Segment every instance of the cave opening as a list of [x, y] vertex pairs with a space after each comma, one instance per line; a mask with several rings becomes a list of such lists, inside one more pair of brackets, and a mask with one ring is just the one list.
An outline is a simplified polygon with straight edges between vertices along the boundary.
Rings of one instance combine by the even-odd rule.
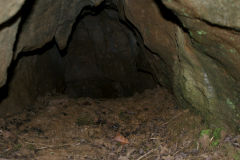
[[[88, 0], [79, 2], [50, 2], [54, 5], [45, 8], [47, 1], [36, 0], [35, 2], [27, 2], [9, 23], [17, 22], [18, 16], [22, 17], [13, 45], [13, 62], [9, 65], [6, 84], [0, 88], [0, 136], [0, 158], [33, 159], [107, 159], [111, 160], [148, 159], [183, 159], [201, 157], [208, 147], [213, 144], [219, 143], [222, 139], [207, 135], [199, 137], [201, 131], [213, 133], [219, 135], [222, 130], [207, 130], [209, 126], [201, 116], [184, 107], [189, 101], [181, 90], [184, 82], [188, 80], [186, 75], [180, 75], [183, 70], [187, 72], [189, 59], [182, 54], [182, 50], [191, 48], [185, 44], [193, 42], [195, 38], [176, 13], [166, 7], [165, 2], [156, 0], [130, 1], [107, 0], [103, 1], [97, 0], [88, 4]], [[186, 18], [186, 12], [180, 18]], [[191, 38], [185, 38], [191, 33]], [[194, 72], [190, 70], [190, 75]]]
[[[8, 69], [8, 79], [6, 85], [1, 88], [1, 97], [0, 112], [5, 118], [0, 120], [0, 126], [4, 131], [3, 133], [15, 134], [18, 138], [12, 142], [14, 144], [19, 143], [30, 143], [28, 144], [21, 144], [26, 147], [30, 144], [32, 147], [26, 155], [15, 155], [15, 152], [7, 152], [3, 154], [6, 157], [16, 156], [20, 158], [26, 156], [31, 157], [33, 152], [38, 152], [39, 148], [29, 141], [35, 141], [34, 134], [49, 138], [50, 141], [57, 138], [62, 141], [74, 141], [77, 137], [77, 141], [83, 144], [90, 139], [90, 135], [84, 138], [84, 133], [79, 132], [87, 126], [93, 133], [89, 134], [99, 134], [95, 131], [98, 127], [100, 135], [106, 134], [108, 137], [117, 133], [121, 136], [128, 138], [132, 135], [142, 132], [139, 136], [143, 135], [145, 131], [152, 127], [153, 123], [160, 124], [171, 115], [163, 117], [164, 113], [158, 113], [163, 111], [168, 112], [177, 108], [174, 97], [168, 90], [161, 87], [154, 73], [148, 57], [152, 53], [144, 44], [142, 36], [136, 28], [130, 22], [122, 20], [116, 7], [104, 3], [97, 7], [85, 7], [81, 12], [73, 26], [66, 47], [62, 49], [58, 46], [55, 38], [43, 46], [32, 50], [20, 52], [16, 59]], [[155, 132], [160, 132], [161, 127], [154, 128]], [[90, 149], [90, 146], [81, 145], [81, 148]], [[23, 32], [24, 22], [18, 31]], [[21, 41], [21, 33], [18, 33], [18, 41]], [[20, 135], [29, 137], [26, 141]], [[145, 123], [148, 127], [146, 128], [140, 127]], [[82, 154], [76, 154], [75, 157], [82, 157]], [[133, 128], [133, 123], [140, 123]], [[17, 50], [18, 44], [13, 47]], [[9, 141], [4, 138], [2, 142]], [[95, 157], [100, 157], [97, 155], [89, 155]], [[71, 134], [66, 132], [71, 130]], [[57, 139], [55, 143], [59, 143]], [[59, 136], [65, 134], [66, 136]]]
[[68, 45], [62, 50], [60, 50], [54, 39], [39, 49], [28, 52], [24, 52], [20, 53], [16, 60], [8, 69], [8, 80], [6, 85], [1, 88], [1, 94], [2, 105], [8, 107], [2, 107], [2, 113], [11, 114], [10, 111], [20, 111], [27, 106], [31, 106], [37, 97], [49, 94], [65, 94], [73, 98], [85, 97], [98, 98], [108, 98], [127, 97], [132, 96], [136, 93], [141, 93], [145, 90], [157, 87], [158, 83], [151, 72], [151, 67], [147, 59], [144, 59], [145, 49], [136, 35], [135, 28], [131, 28], [127, 24], [120, 20], [117, 9], [110, 5], [103, 4], [97, 7], [88, 7], [84, 8], [73, 26], [72, 32], [68, 41]]

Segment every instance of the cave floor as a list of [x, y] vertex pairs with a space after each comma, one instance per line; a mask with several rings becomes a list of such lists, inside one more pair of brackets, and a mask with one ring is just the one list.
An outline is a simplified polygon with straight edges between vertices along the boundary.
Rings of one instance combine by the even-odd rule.
[[[17, 115], [0, 120], [1, 127], [0, 134], [0, 158], [11, 159], [27, 159], [50, 160], [126, 160], [170, 160], [193, 159], [239, 159], [240, 155], [238, 142], [239, 136], [235, 136], [221, 132], [223, 138], [219, 139], [219, 144], [214, 146], [210, 144], [215, 138], [205, 137], [201, 137], [200, 132], [207, 128], [199, 116], [192, 114], [189, 110], [177, 109], [173, 96], [164, 89], [158, 88], [153, 90], [147, 90], [141, 94], [137, 94], [129, 98], [107, 99], [96, 99], [86, 98], [72, 99], [62, 95], [57, 95], [47, 96], [39, 98], [34, 107], [34, 110], [29, 109]], [[123, 138], [122, 143], [118, 142], [116, 138]]]

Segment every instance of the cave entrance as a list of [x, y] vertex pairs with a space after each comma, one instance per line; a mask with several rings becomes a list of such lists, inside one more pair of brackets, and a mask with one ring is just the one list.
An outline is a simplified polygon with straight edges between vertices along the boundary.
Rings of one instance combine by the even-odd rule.
[[[184, 147], [192, 147], [187, 138], [193, 139], [193, 133], [186, 134], [187, 127], [201, 128], [199, 117], [194, 117], [186, 110], [178, 109], [173, 95], [166, 89], [160, 87], [151, 73], [151, 66], [145, 55], [147, 51], [138, 36], [134, 29], [121, 22], [117, 11], [110, 8], [98, 9], [96, 10], [85, 9], [74, 26], [67, 49], [60, 51], [54, 41], [35, 51], [22, 53], [16, 62], [10, 69], [9, 81], [4, 91], [8, 90], [8, 94], [3, 94], [4, 98], [1, 103], [0, 112], [6, 116], [0, 120], [0, 158], [33, 159], [113, 159], [142, 159], [147, 157], [152, 152], [151, 159], [166, 159], [170, 156], [175, 156]], [[178, 155], [183, 157], [186, 155]]]
[[97, 8], [86, 8], [78, 18], [74, 26], [68, 42], [68, 46], [63, 50], [59, 50], [54, 40], [47, 44], [43, 47], [34, 51], [21, 53], [17, 60], [9, 69], [8, 84], [2, 90], [2, 100], [0, 113], [8, 115], [20, 111], [25, 108], [31, 108], [38, 96], [57, 94], [65, 94], [72, 98], [84, 97], [99, 98], [108, 98], [127, 97], [132, 96], [136, 93], [140, 93], [147, 89], [152, 89], [156, 87], [157, 83], [151, 73], [151, 67], [147, 59], [144, 59], [145, 50], [141, 46], [137, 37], [135, 31], [121, 21], [117, 10], [112, 8], [106, 8], [104, 5]]

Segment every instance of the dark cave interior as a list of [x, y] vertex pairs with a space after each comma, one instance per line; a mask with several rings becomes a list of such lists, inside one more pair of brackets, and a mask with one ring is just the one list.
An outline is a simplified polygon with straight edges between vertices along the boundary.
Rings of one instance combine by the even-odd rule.
[[103, 4], [95, 8], [89, 7], [85, 7], [82, 11], [74, 25], [66, 48], [60, 50], [54, 39], [39, 49], [28, 52], [24, 52], [20, 53], [16, 60], [11, 65], [8, 70], [8, 80], [6, 85], [1, 88], [1, 105], [6, 107], [1, 107], [0, 112], [10, 114], [12, 111], [17, 112], [24, 108], [33, 104], [37, 97], [49, 94], [66, 94], [70, 97], [112, 98], [133, 96], [136, 93], [141, 93], [146, 89], [153, 89], [159, 84], [153, 74], [151, 66], [146, 58], [146, 52], [148, 52], [142, 41], [141, 36], [137, 30], [130, 24], [121, 20], [117, 9], [110, 5]]

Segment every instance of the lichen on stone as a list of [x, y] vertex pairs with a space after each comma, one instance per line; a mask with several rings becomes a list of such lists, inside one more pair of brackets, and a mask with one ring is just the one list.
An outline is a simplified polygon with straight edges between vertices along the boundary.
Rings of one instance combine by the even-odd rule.
[[228, 98], [227, 98], [226, 102], [230, 107], [231, 108], [234, 110], [236, 109], [236, 107], [232, 101]]
[[198, 35], [206, 35], [208, 33], [202, 30], [198, 30], [200, 31], [197, 31]]

